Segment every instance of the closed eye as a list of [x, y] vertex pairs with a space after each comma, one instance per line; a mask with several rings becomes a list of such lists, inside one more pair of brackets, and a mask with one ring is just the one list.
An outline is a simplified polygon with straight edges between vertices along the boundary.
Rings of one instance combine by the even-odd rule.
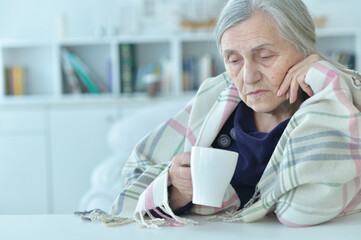
[[230, 57], [227, 59], [228, 62], [233, 64], [238, 63], [243, 59], [237, 56], [238, 57], [232, 57], [234, 56]]
[[263, 56], [260, 56], [261, 59], [268, 59], [273, 57], [275, 55], [267, 55]]
[[242, 61], [243, 58], [241, 57], [239, 53], [232, 50], [233, 51], [226, 51], [224, 57], [226, 63], [233, 64], [237, 64]]
[[258, 59], [259, 62], [266, 62], [264, 63], [271, 61], [273, 58], [274, 60], [275, 55], [268, 55], [264, 56], [260, 56]]
[[255, 58], [259, 60], [260, 61], [267, 61], [267, 62], [271, 60], [271, 59], [275, 59], [275, 57], [279, 55], [278, 52], [273, 51], [268, 49], [262, 48], [255, 52]]

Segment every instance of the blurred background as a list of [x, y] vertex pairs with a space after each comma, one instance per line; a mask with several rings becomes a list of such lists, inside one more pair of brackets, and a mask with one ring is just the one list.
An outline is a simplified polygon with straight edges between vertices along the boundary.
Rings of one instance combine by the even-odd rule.
[[[167, 31], [174, 32], [181, 31], [179, 21], [185, 20], [197, 22], [208, 21], [215, 18], [226, 0], [135, 0], [131, 1], [123, 0], [79, 0], [75, 1], [67, 0], [17, 0], [7, 1], [1, 0], [0, 5], [0, 38], [11, 39], [18, 38], [53, 39], [59, 37], [77, 37], [105, 35], [115, 35], [127, 33], [141, 33], [145, 31], [150, 33]], [[361, 17], [357, 10], [361, 8], [361, 2], [356, 0], [303, 0], [315, 17], [325, 17], [326, 21], [324, 27], [337, 28], [353, 27], [360, 28]]]
[[[95, 208], [108, 209], [123, 185], [122, 167], [135, 145], [146, 133], [184, 107], [204, 79], [222, 73], [224, 68], [215, 45], [212, 30], [218, 14], [227, 0], [16, 0], [0, 0], [0, 214], [43, 214], [64, 213]], [[304, 0], [316, 22], [319, 48], [326, 54], [355, 69], [360, 70], [361, 42], [361, 16], [358, 12], [361, 7], [361, 0]]]

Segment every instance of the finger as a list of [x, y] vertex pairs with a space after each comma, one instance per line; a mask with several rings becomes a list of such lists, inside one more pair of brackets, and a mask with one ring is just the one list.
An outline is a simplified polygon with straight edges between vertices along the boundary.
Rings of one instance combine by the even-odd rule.
[[297, 94], [299, 87], [299, 83], [295, 80], [291, 82], [290, 91], [290, 93], [289, 100], [291, 104], [295, 102], [297, 98]]
[[184, 180], [191, 180], [192, 178], [191, 179], [191, 174], [190, 167], [181, 167], [177, 169], [177, 174], [176, 178], [177, 177]]
[[175, 173], [169, 175], [170, 179], [170, 181], [174, 187], [178, 188], [176, 189], [182, 189], [182, 190], [193, 187], [192, 186], [192, 182], [191, 177], [189, 178], [184, 178], [182, 174], [179, 174], [178, 168]]
[[286, 99], [289, 99], [290, 95], [290, 91], [288, 90], [286, 94]]
[[323, 60], [322, 59], [319, 55], [315, 54], [313, 54], [309, 56], [312, 62], [312, 64], [311, 65], [316, 62]]
[[304, 92], [306, 92], [310, 97], [314, 95], [312, 88], [307, 84], [303, 82], [303, 83], [300, 84], [300, 86]]
[[186, 152], [186, 153], [179, 154], [173, 157], [172, 161], [172, 165], [175, 165], [180, 167], [181, 166], [188, 166], [189, 168], [190, 164], [190, 152]]
[[291, 71], [289, 71], [286, 75], [284, 79], [281, 84], [277, 93], [278, 98], [279, 97], [285, 94], [289, 88], [290, 84], [291, 84], [293, 72]]
[[181, 167], [171, 166], [170, 170], [169, 171], [169, 175], [171, 182], [182, 180], [191, 181], [192, 177], [191, 176], [191, 172], [189, 167]]
[[189, 167], [190, 165], [190, 158], [191, 154], [190, 152], [186, 152], [182, 154], [181, 155], [181, 165], [184, 166]]
[[306, 92], [309, 96], [313, 96], [313, 92], [309, 85], [306, 83], [305, 82], [306, 76], [305, 74], [309, 68], [308, 64], [306, 67], [305, 65], [305, 68], [301, 70], [302, 75], [299, 75], [298, 79], [297, 77], [297, 81], [299, 85], [305, 93]]
[[180, 179], [177, 181], [172, 182], [172, 185], [176, 187], [176, 188], [180, 190], [185, 191], [188, 189], [192, 189], [192, 181], [188, 180], [184, 180]]
[[283, 95], [289, 90], [291, 83], [299, 74], [305, 67], [305, 62], [303, 61], [301, 61], [291, 67], [288, 71], [277, 93], [277, 96], [281, 96]]
[[190, 181], [180, 180], [178, 181], [172, 182], [172, 186], [174, 187], [183, 194], [192, 194], [193, 190], [192, 182]]

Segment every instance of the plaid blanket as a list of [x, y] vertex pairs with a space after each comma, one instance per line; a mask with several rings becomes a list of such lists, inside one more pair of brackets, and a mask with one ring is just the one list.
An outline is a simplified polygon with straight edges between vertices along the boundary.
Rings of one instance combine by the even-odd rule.
[[[291, 119], [282, 136], [257, 186], [256, 194], [243, 210], [237, 211], [241, 203], [234, 189], [229, 184], [221, 208], [216, 208], [194, 205], [189, 211], [204, 215], [228, 212], [227, 214], [218, 216], [223, 220], [253, 222], [274, 211], [280, 221], [289, 226], [307, 226], [321, 223], [341, 215], [361, 211], [361, 186], [360, 182], [361, 170], [360, 144], [361, 124], [361, 81], [352, 74], [339, 73], [329, 62], [322, 61], [313, 65], [307, 74], [306, 81], [316, 94], [304, 102]], [[168, 172], [172, 158], [177, 154], [190, 151], [192, 146], [210, 146], [225, 122], [240, 101], [237, 90], [225, 73], [203, 83], [195, 96], [184, 109], [143, 138], [136, 146], [122, 172], [127, 176], [127, 186], [119, 195], [114, 203], [110, 216], [114, 216], [107, 222], [126, 223], [134, 220], [149, 228], [156, 228], [162, 224], [176, 226], [196, 222], [175, 215], [168, 205], [168, 186], [171, 184], [168, 177]], [[151, 209], [163, 218], [154, 218]]]

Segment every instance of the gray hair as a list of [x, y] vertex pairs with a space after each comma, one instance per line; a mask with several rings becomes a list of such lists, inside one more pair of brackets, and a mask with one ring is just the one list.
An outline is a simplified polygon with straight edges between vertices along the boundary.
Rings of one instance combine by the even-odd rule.
[[293, 44], [299, 53], [306, 57], [313, 54], [317, 54], [322, 58], [330, 62], [341, 71], [348, 72], [345, 66], [344, 66], [332, 59], [326, 57], [316, 48], [316, 35], [314, 22], [305, 4], [300, 0], [229, 0], [220, 14], [215, 30], [215, 34], [218, 48], [221, 53], [221, 40], [224, 32], [228, 29], [246, 20], [256, 13], [261, 12], [265, 13], [274, 20], [279, 30], [281, 37]]

